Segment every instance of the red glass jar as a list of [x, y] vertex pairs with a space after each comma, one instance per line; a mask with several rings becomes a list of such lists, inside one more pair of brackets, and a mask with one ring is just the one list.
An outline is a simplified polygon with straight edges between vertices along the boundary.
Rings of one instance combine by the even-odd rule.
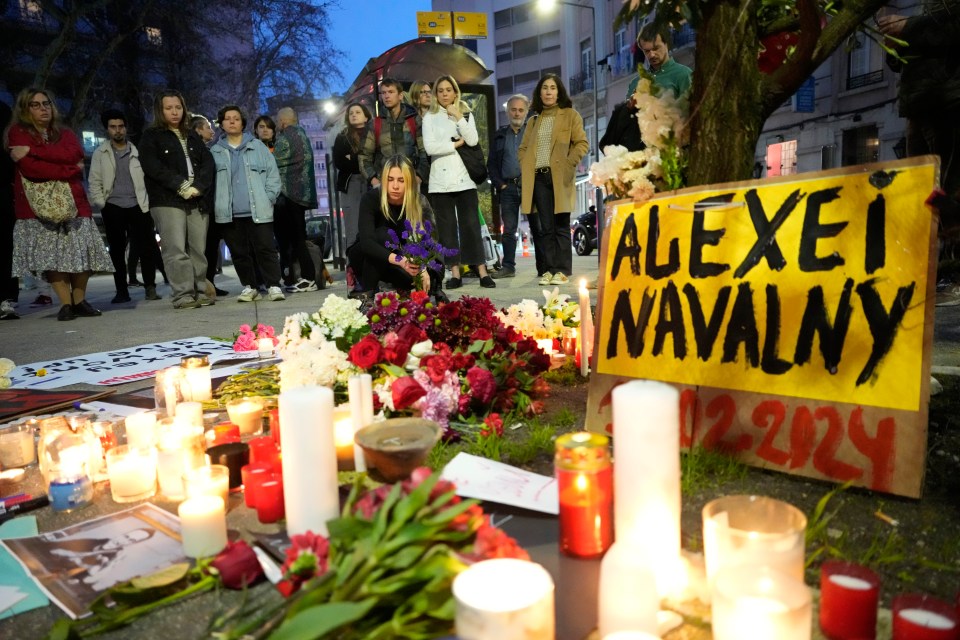
[[586, 558], [601, 557], [613, 542], [613, 476], [608, 437], [596, 433], [579, 432], [559, 436], [556, 442], [555, 471], [558, 482], [559, 501], [560, 551], [568, 555]]

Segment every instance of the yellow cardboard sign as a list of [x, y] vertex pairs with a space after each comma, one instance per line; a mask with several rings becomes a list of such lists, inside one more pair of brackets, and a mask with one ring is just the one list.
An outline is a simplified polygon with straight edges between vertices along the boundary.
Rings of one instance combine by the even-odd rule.
[[894, 169], [833, 175], [811, 174], [811, 178], [690, 189], [641, 204], [618, 206], [609, 225], [605, 257], [601, 325], [597, 327], [595, 360], [598, 373], [657, 379], [676, 383], [915, 411], [920, 409], [926, 297], [932, 217], [923, 202], [936, 182], [936, 163], [901, 165]]

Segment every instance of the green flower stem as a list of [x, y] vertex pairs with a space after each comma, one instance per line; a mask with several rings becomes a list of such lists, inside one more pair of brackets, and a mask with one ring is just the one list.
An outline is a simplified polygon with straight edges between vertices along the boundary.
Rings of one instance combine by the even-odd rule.
[[125, 626], [155, 609], [161, 608], [200, 593], [210, 590], [219, 583], [219, 578], [207, 574], [202, 579], [186, 588], [154, 602], [127, 609], [121, 612], [116, 616], [105, 622], [101, 621], [97, 626], [81, 630], [79, 634], [83, 637], [92, 636]]

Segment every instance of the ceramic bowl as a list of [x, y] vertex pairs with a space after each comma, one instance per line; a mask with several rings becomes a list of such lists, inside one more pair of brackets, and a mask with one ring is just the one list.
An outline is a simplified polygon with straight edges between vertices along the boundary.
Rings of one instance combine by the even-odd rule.
[[418, 418], [394, 418], [368, 425], [355, 432], [355, 442], [364, 450], [368, 463], [377, 470], [386, 482], [396, 482], [408, 478], [411, 472], [425, 461], [430, 451], [440, 439], [443, 430], [436, 422]]

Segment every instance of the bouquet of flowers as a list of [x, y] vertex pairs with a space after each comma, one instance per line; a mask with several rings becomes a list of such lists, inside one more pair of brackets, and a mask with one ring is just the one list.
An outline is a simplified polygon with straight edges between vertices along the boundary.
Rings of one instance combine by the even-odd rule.
[[538, 339], [552, 338], [562, 339], [564, 327], [576, 328], [580, 326], [580, 313], [579, 304], [570, 300], [571, 296], [559, 293], [559, 287], [552, 290], [544, 290], [545, 303], [541, 306], [532, 300], [526, 299], [503, 310], [497, 312], [497, 316], [504, 325], [511, 326], [523, 335]]
[[[443, 271], [443, 259], [457, 254], [457, 249], [447, 249], [436, 241], [433, 237], [433, 226], [429, 220], [423, 220], [421, 224], [413, 225], [407, 219], [404, 223], [404, 229], [399, 236], [394, 229], [388, 229], [389, 239], [384, 245], [395, 253], [407, 259], [410, 263], [439, 272]], [[423, 290], [421, 273], [415, 276], [416, 289]]]
[[279, 343], [279, 339], [275, 335], [275, 329], [271, 326], [258, 323], [253, 330], [249, 324], [243, 324], [239, 326], [239, 331], [235, 336], [233, 348], [236, 352], [247, 351], [254, 351], [258, 350], [258, 340], [264, 338], [271, 338], [274, 348]]
[[362, 302], [329, 295], [318, 311], [311, 315], [303, 312], [287, 316], [277, 350], [283, 361], [279, 365], [281, 390], [314, 384], [331, 387], [334, 391], [342, 394], [345, 390], [350, 376], [360, 371], [347, 360], [347, 351], [371, 330], [367, 318], [359, 309]]
[[423, 468], [416, 470], [408, 481], [362, 493], [362, 476], [356, 481], [339, 519], [328, 522], [329, 538], [311, 533], [293, 536], [283, 569], [284, 578], [277, 587], [288, 599], [272, 608], [249, 606], [250, 614], [241, 620], [224, 620], [215, 635], [222, 638], [263, 637], [274, 632], [281, 637], [307, 637], [293, 634], [295, 629], [309, 630], [309, 637], [336, 637], [343, 640], [389, 638], [431, 639], [452, 633], [455, 607], [452, 591], [453, 578], [471, 563], [486, 559], [507, 557], [529, 560], [529, 556], [513, 539], [491, 525], [476, 501], [457, 498], [454, 485]]

